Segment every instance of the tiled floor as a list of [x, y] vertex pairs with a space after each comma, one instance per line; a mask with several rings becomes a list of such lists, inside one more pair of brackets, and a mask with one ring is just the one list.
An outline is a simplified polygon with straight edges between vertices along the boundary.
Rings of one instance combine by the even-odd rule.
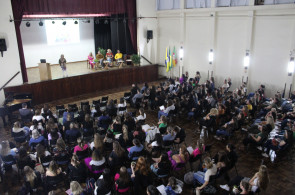
[[[263, 159], [263, 161], [268, 168], [270, 179], [270, 183], [266, 191], [267, 192], [261, 192], [262, 195], [281, 195], [279, 194], [290, 195], [295, 193], [295, 177], [294, 173], [295, 169], [294, 152], [289, 154], [277, 163], [272, 163], [267, 159], [262, 157], [258, 151], [253, 148], [248, 153], [240, 152], [238, 150], [239, 159], [237, 165], [238, 173], [243, 176], [252, 177], [259, 167]], [[83, 100], [89, 100], [91, 103], [93, 99], [99, 99], [103, 96], [108, 95], [110, 99], [118, 99], [123, 96], [124, 92], [130, 89], [130, 87], [120, 88], [121, 89], [109, 90], [80, 96], [49, 103], [53, 110], [55, 109], [55, 105], [74, 103], [78, 104]], [[194, 122], [178, 118], [171, 122], [170, 125], [178, 125], [186, 130], [187, 135], [186, 140], [186, 145], [190, 145], [194, 146], [199, 138], [199, 134], [194, 133], [196, 126]], [[213, 155], [219, 151], [224, 149], [227, 142], [216, 141], [211, 134], [207, 140], [206, 138], [206, 143], [213, 144], [211, 154]], [[8, 183], [9, 190], [9, 194], [15, 194], [21, 183], [11, 176]], [[157, 124], [157, 111], [146, 110], [147, 118], [146, 122], [149, 124]], [[240, 145], [244, 135], [238, 131], [229, 141], [237, 147]], [[9, 127], [5, 129], [1, 129], [0, 134], [0, 140], [10, 139]], [[186, 186], [182, 194], [192, 194], [191, 188]], [[236, 175], [234, 170], [231, 170], [229, 174], [232, 178]], [[183, 174], [181, 173], [176, 176], [183, 180]], [[3, 184], [0, 184], [0, 194], [2, 194]], [[222, 194], [225, 192], [218, 188], [218, 194]], [[190, 171], [190, 166], [186, 166], [187, 171]], [[64, 194], [63, 189], [61, 189], [59, 194]], [[156, 82], [152, 84], [158, 84]]]

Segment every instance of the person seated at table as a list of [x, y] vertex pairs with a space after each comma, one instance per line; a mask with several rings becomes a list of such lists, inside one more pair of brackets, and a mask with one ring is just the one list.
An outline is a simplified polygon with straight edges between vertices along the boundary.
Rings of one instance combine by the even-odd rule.
[[88, 61], [92, 69], [93, 69], [94, 65], [94, 58], [92, 52], [90, 52], [88, 56]]
[[120, 63], [118, 62], [123, 62], [123, 54], [119, 51], [121, 50], [117, 50], [117, 52], [115, 56], [115, 60], [117, 61], [117, 65]]
[[108, 49], [106, 55], [106, 56], [108, 63], [109, 66], [112, 66], [113, 53], [112, 53], [111, 49]]
[[96, 56], [96, 60], [94, 61], [101, 63], [99, 64], [103, 67], [104, 66], [103, 63], [104, 56], [99, 52], [101, 51], [98, 51]]

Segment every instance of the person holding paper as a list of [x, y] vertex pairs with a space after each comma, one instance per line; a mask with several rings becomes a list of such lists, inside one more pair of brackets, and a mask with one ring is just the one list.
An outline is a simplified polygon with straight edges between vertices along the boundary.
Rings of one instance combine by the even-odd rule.
[[168, 115], [170, 111], [170, 110], [174, 110], [175, 108], [175, 107], [172, 100], [168, 100], [168, 104], [166, 110], [164, 106], [162, 106], [160, 107], [160, 111], [158, 113], [158, 118], [159, 120], [162, 115], [167, 116], [168, 116]]

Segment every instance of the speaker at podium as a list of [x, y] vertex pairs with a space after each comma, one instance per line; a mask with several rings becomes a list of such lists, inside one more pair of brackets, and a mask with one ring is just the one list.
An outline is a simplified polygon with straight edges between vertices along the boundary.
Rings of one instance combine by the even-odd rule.
[[38, 63], [40, 78], [41, 81], [52, 80], [51, 72], [50, 63], [46, 63], [46, 60], [45, 59], [41, 59], [39, 65]]

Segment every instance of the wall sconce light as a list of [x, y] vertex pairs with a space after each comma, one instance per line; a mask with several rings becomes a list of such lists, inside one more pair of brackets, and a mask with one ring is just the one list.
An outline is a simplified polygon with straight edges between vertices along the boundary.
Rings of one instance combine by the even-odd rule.
[[179, 56], [181, 61], [182, 60], [184, 55], [184, 51], [182, 46], [181, 46], [179, 52]]
[[213, 49], [210, 49], [209, 56], [209, 64], [212, 64], [213, 62], [214, 56]]
[[250, 56], [249, 52], [251, 51], [247, 50], [246, 49], [246, 54], [244, 58], [244, 68], [247, 69], [248, 69], [250, 62]]
[[295, 63], [294, 62], [294, 57], [290, 57], [290, 60], [288, 66], [288, 76], [292, 76], [293, 72], [294, 72]]

